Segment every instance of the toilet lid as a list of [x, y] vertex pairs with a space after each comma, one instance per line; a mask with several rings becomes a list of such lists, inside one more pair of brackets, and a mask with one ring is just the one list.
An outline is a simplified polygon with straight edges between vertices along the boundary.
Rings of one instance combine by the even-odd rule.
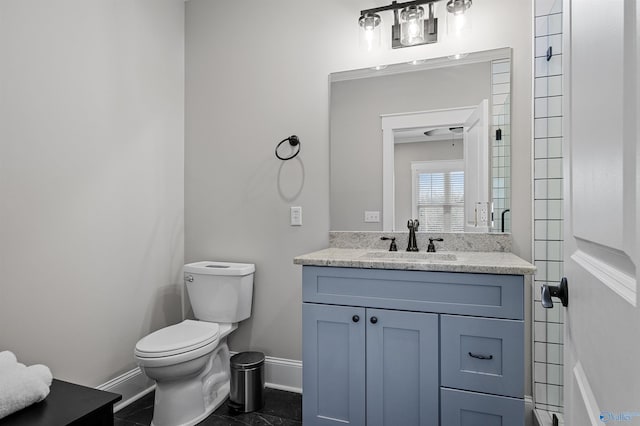
[[219, 327], [217, 323], [204, 322], [191, 320], [186, 320], [181, 323], [160, 329], [141, 339], [136, 345], [135, 354], [142, 357], [152, 357], [154, 358], [175, 355], [194, 350], [217, 341], [219, 332]]

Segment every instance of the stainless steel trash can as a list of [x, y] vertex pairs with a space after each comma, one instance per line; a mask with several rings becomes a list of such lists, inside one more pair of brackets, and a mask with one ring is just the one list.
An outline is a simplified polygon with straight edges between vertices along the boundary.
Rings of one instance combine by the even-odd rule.
[[264, 365], [265, 357], [262, 352], [241, 352], [231, 357], [230, 362], [230, 397], [229, 406], [237, 411], [249, 412], [257, 410], [263, 407], [264, 403]]

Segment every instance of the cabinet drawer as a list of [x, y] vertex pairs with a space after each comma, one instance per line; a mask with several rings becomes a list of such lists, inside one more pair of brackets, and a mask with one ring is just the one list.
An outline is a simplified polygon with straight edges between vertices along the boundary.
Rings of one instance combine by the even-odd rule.
[[520, 399], [490, 395], [452, 389], [441, 388], [441, 424], [451, 426], [524, 426], [524, 400]]
[[358, 306], [426, 312], [471, 315], [500, 318], [524, 319], [524, 277], [520, 275], [503, 275], [437, 272], [369, 269], [303, 266], [303, 302]]
[[524, 391], [524, 323], [520, 321], [442, 315], [440, 327], [441, 345], [441, 385], [448, 387], [522, 398]]

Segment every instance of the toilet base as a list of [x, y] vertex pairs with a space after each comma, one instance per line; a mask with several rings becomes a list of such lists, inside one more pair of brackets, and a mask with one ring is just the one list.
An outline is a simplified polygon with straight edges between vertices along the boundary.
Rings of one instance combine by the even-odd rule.
[[228, 397], [230, 389], [229, 352], [226, 339], [222, 339], [219, 345], [209, 357], [205, 368], [196, 376], [181, 378], [177, 380], [157, 381], [156, 385], [154, 411], [151, 426], [192, 426], [202, 421], [217, 409]]
[[[180, 424], [175, 426], [193, 426], [199, 423], [205, 419], [210, 415], [218, 408], [222, 405], [227, 398], [229, 394], [230, 388], [230, 383], [228, 382], [222, 386], [218, 392], [218, 395], [212, 403], [207, 407], [203, 413], [189, 421]], [[152, 420], [150, 426], [163, 426], [163, 424], [157, 424]], [[156, 418], [155, 409], [154, 411], [154, 419]]]

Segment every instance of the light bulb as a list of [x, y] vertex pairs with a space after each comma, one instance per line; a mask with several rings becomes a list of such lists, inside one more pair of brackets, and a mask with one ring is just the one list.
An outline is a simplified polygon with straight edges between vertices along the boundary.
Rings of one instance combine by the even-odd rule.
[[380, 27], [381, 20], [380, 15], [369, 13], [361, 16], [359, 19], [360, 32], [361, 32], [360, 42], [361, 46], [368, 52], [372, 51], [380, 46]]
[[408, 46], [424, 42], [424, 8], [417, 6], [410, 6], [404, 9], [403, 9], [400, 15], [401, 33], [401, 44]]

